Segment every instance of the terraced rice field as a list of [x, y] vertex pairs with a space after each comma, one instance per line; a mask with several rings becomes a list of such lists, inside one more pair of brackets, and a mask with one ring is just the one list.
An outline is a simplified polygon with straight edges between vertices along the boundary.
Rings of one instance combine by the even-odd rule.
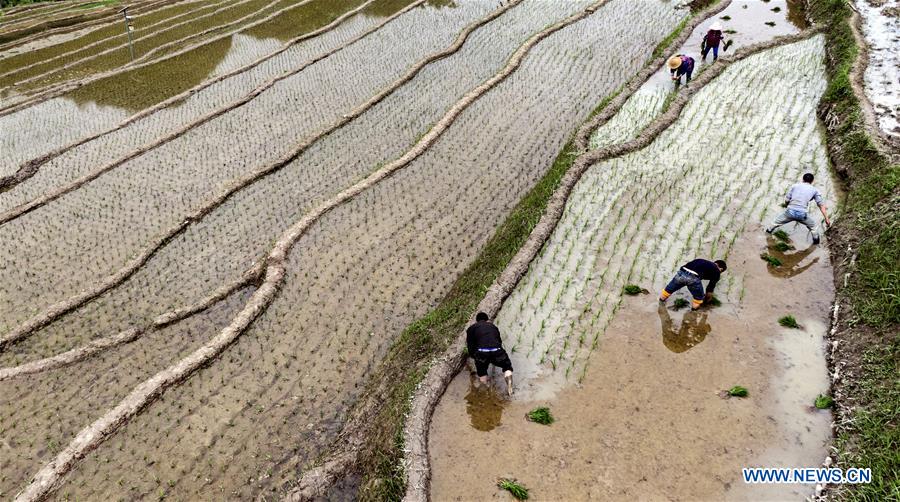
[[[0, 233], [6, 264], [0, 268], [0, 472], [0, 495], [23, 498], [246, 498], [281, 495], [313, 462], [327, 458], [372, 375], [398, 334], [437, 303], [515, 205], [544, 174], [579, 122], [642, 67], [653, 49], [688, 13], [669, 2], [516, 0], [508, 2], [319, 1], [223, 4], [200, 0], [147, 10], [142, 38], [158, 52], [129, 67], [112, 23], [58, 44], [2, 59], [12, 99], [1, 113], [4, 190], [0, 195]], [[617, 46], [614, 60], [597, 48]], [[142, 90], [159, 85], [163, 89], [145, 97]]]
[[[465, 372], [454, 379], [436, 411], [430, 434], [432, 497], [463, 500], [498, 492], [495, 479], [516, 477], [540, 497], [771, 499], [811, 496], [813, 487], [750, 488], [739, 480], [741, 466], [818, 465], [827, 453], [830, 416], [810, 412], [806, 403], [828, 388], [822, 340], [830, 311], [831, 272], [824, 253], [811, 247], [806, 229], [792, 231], [793, 250], [779, 268], [768, 267], [757, 258], [775, 244], [761, 235], [761, 226], [776, 215], [781, 194], [805, 172], [813, 172], [833, 211], [837, 199], [815, 110], [825, 86], [822, 35], [755, 54], [733, 64], [691, 96], [675, 122], [658, 133], [646, 147], [591, 164], [568, 197], [560, 221], [495, 318], [516, 369], [516, 396], [510, 401], [487, 398]], [[696, 256], [727, 259], [730, 265], [715, 293], [724, 306], [700, 313], [675, 314], [653, 298], [680, 265]], [[620, 145], [646, 133], [667, 106], [652, 76], [610, 120], [591, 135], [592, 148]], [[794, 308], [808, 316], [807, 336], [795, 337], [769, 326], [780, 308]], [[750, 407], [728, 404], [716, 395], [732, 381], [752, 382], [757, 396]], [[551, 406], [559, 423], [545, 429], [519, 418], [538, 405]], [[629, 299], [622, 291], [630, 283], [649, 289], [651, 295]], [[477, 472], [479, 481], [462, 486], [457, 481]]]

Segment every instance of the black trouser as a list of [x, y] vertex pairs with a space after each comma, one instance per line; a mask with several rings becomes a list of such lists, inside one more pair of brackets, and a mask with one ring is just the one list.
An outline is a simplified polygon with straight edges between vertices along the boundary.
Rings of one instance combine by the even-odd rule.
[[513, 370], [510, 358], [503, 348], [491, 351], [483, 351], [477, 350], [473, 356], [476, 368], [476, 372], [479, 377], [486, 376], [490, 364], [501, 368], [504, 372]]

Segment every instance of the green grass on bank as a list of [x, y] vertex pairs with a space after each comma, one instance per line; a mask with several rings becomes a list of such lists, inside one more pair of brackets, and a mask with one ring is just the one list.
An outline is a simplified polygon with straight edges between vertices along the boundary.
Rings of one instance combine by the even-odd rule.
[[[848, 406], [852, 406], [849, 419], [840, 426], [836, 443], [841, 467], [867, 467], [872, 469], [872, 484], [846, 485], [835, 490], [834, 498], [853, 501], [900, 500], [900, 354], [900, 266], [900, 167], [881, 155], [866, 131], [860, 105], [851, 87], [851, 69], [859, 52], [849, 22], [852, 12], [846, 0], [809, 0], [809, 11], [814, 21], [826, 25], [828, 85], [820, 104], [820, 114], [830, 113], [830, 120], [838, 120], [828, 131], [829, 151], [847, 185], [847, 197], [842, 217], [836, 224], [839, 235], [856, 247], [857, 259], [847, 287], [839, 290], [839, 295], [850, 300], [852, 311], [843, 315], [856, 327], [847, 336], [870, 334], [873, 341], [848, 345], [868, 345], [858, 366], [844, 372], [851, 381], [844, 383]], [[832, 249], [833, 257], [846, 263], [850, 260], [843, 246], [839, 249]]]
[[[460, 276], [436, 308], [404, 330], [391, 348], [379, 371], [382, 376], [374, 378], [373, 383], [389, 377], [395, 382], [374, 420], [379, 424], [361, 461], [361, 468], [364, 478], [358, 495], [361, 500], [400, 500], [405, 492], [404, 473], [400, 464], [403, 448], [403, 426], [413, 392], [428, 370], [427, 362], [447, 348], [471, 320], [472, 315], [489, 288], [524, 243], [543, 214], [549, 199], [574, 161], [578, 152], [571, 138], [558, 155], [550, 169], [517, 205], [488, 242], [476, 259]], [[686, 26], [685, 19], [654, 50], [654, 54], [663, 52]], [[606, 107], [621, 91], [623, 86], [602, 100], [588, 116], [588, 120]]]

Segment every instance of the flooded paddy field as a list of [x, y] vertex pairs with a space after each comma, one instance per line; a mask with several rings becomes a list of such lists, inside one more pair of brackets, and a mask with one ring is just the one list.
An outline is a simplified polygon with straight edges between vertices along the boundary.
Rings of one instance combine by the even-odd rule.
[[[327, 454], [375, 368], [400, 330], [434, 306], [522, 196], [541, 178], [573, 130], [603, 97], [614, 92], [642, 67], [650, 52], [688, 13], [669, 2], [516, 0], [512, 2], [342, 2], [298, 30], [291, 20], [232, 39], [215, 68], [200, 68], [193, 81], [134, 104], [97, 82], [0, 117], [4, 130], [4, 175], [35, 159], [39, 168], [1, 194], [3, 245], [10, 262], [1, 269], [2, 369], [49, 365], [45, 369], [0, 379], [5, 389], [2, 423], [5, 454], [0, 490], [5, 495], [25, 490], [23, 498], [244, 498], [279, 494], [309, 463]], [[270, 286], [281, 248], [286, 272], [246, 330], [225, 346], [217, 343]], [[198, 355], [208, 359], [179, 378], [162, 384], [113, 427], [106, 417], [132, 406], [130, 399]], [[286, 42], [361, 7], [360, 11], [326, 31], [277, 53]], [[126, 118], [198, 84], [204, 88], [116, 128]], [[62, 364], [58, 358], [87, 348], [94, 352]], [[611, 60], [596, 48], [616, 45], [619, 57]], [[275, 55], [243, 71], [229, 73], [266, 54]], [[372, 178], [385, 166], [397, 166], [393, 176]], [[94, 429], [105, 431], [96, 443], [83, 442]], [[45, 134], [45, 117], [60, 124]], [[228, 76], [207, 86], [203, 82], [216, 75]], [[290, 229], [308, 220], [299, 234]]]
[[[818, 36], [772, 49], [735, 63], [691, 97], [678, 119], [647, 147], [591, 166], [568, 198], [562, 219], [517, 287], [505, 301], [496, 321], [516, 369], [516, 393], [511, 400], [496, 398], [496, 391], [476, 388], [468, 372], [456, 376], [436, 409], [430, 435], [432, 497], [438, 501], [506, 496], [495, 486], [498, 478], [516, 478], [539, 499], [789, 499], [814, 495], [814, 486], [783, 485], [756, 490], [742, 483], [741, 467], [819, 465], [828, 454], [831, 414], [811, 408], [816, 397], [828, 391], [824, 336], [834, 295], [826, 250], [813, 246], [806, 227], [790, 229], [791, 248], [777, 268], [766, 264], [759, 254], [776, 255], [774, 238], [766, 239], [761, 227], [781, 210], [776, 203], [803, 172], [812, 172], [832, 211], [838, 198], [831, 182], [827, 153], [814, 110], [825, 87], [823, 37]], [[722, 305], [684, 314], [654, 298], [679, 266], [697, 256], [728, 260], [729, 268], [715, 292]], [[595, 148], [628, 141], [664, 110], [646, 89], [656, 88], [653, 77], [625, 103], [619, 113], [591, 137]], [[526, 421], [524, 414], [538, 406], [549, 406], [558, 421], [548, 428]], [[776, 320], [789, 311], [804, 319], [802, 331], [782, 329]], [[734, 384], [752, 389], [746, 400], [721, 397]], [[625, 296], [622, 289], [630, 283], [649, 290], [650, 295]], [[458, 479], [478, 479], [462, 486]]]

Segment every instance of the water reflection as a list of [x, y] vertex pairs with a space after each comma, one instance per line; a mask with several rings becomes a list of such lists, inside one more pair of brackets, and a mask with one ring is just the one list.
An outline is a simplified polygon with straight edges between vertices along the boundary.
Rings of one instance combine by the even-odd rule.
[[465, 397], [466, 403], [466, 409], [471, 421], [471, 426], [475, 429], [481, 431], [490, 431], [501, 424], [502, 412], [508, 402], [493, 387], [491, 383], [481, 384], [475, 375], [470, 374], [469, 390]]
[[819, 261], [819, 257], [816, 257], [803, 266], [799, 265], [817, 248], [814, 246], [810, 246], [802, 250], [797, 251], [787, 250], [779, 250], [779, 246], [784, 244], [770, 235], [767, 239], [767, 253], [781, 261], [782, 265], [776, 267], [768, 266], [766, 268], [771, 275], [780, 278], [790, 278], [798, 275], [804, 272]]
[[663, 343], [669, 350], [675, 353], [682, 353], [701, 343], [711, 331], [711, 326], [707, 323], [708, 311], [686, 311], [677, 330], [665, 304], [660, 304], [658, 310], [661, 323]]

